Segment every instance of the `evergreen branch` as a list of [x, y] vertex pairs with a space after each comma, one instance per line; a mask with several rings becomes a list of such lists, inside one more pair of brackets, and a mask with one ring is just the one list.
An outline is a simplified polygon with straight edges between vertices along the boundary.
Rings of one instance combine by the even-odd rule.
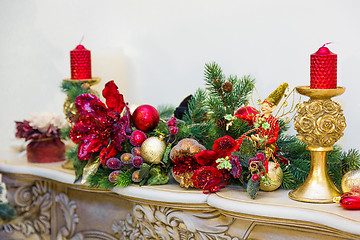
[[118, 187], [126, 187], [130, 185], [131, 185], [132, 181], [132, 175], [133, 171], [125, 171], [127, 172], [122, 172], [121, 175], [120, 173], [116, 179], [115, 185]]
[[208, 111], [206, 107], [206, 99], [207, 95], [205, 91], [201, 89], [198, 89], [188, 103], [188, 112], [186, 112], [184, 116], [184, 120], [187, 124], [198, 123], [202, 122], [206, 119], [207, 111]]
[[341, 157], [342, 161], [342, 170], [343, 174], [347, 173], [348, 171], [355, 170], [360, 168], [360, 157], [359, 150], [355, 149], [351, 149], [346, 152], [343, 153]]
[[237, 84], [235, 86], [234, 90], [233, 90], [235, 95], [237, 95], [237, 99], [235, 99], [233, 108], [235, 110], [240, 107], [247, 104], [248, 100], [248, 98], [252, 92], [254, 88], [255, 83], [255, 79], [250, 76], [251, 75], [245, 75], [247, 76], [243, 76], [239, 81], [236, 77], [235, 79], [237, 80]]
[[90, 174], [87, 179], [89, 187], [92, 188], [110, 189], [114, 187], [115, 185], [114, 183], [110, 182], [108, 178], [110, 174], [113, 170], [100, 166], [97, 170], [97, 172], [93, 174]]
[[212, 118], [216, 119], [220, 119], [224, 117], [227, 113], [223, 106], [221, 101], [218, 98], [210, 96], [208, 99], [207, 103], [210, 110], [211, 110], [211, 114]]
[[225, 77], [222, 73], [222, 70], [220, 66], [214, 62], [209, 64], [205, 64], [205, 70], [204, 72], [206, 85], [207, 87], [206, 89], [213, 95], [217, 96], [221, 99], [224, 106], [226, 109], [228, 106], [228, 104], [224, 95], [224, 93], [222, 89], [222, 85], [223, 85], [225, 81]]
[[205, 68], [204, 73], [206, 85], [211, 89], [216, 91], [214, 92], [217, 93], [217, 89], [221, 88], [223, 82], [225, 77], [224, 76], [221, 68], [217, 63], [213, 62], [211, 63], [209, 63], [205, 64]]
[[68, 127], [61, 128], [60, 131], [60, 138], [63, 139], [69, 139], [70, 137], [69, 138], [70, 131], [72, 127], [70, 126], [66, 126]]
[[157, 107], [157, 110], [160, 116], [160, 119], [168, 119], [173, 116], [175, 108], [175, 107], [167, 105], [161, 105]]

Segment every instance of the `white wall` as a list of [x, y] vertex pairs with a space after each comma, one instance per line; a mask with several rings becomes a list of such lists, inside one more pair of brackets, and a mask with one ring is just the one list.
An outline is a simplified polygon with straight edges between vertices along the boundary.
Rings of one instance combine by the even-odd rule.
[[102, 77], [102, 82], [96, 87], [100, 91], [108, 80], [114, 79], [129, 103], [167, 104], [176, 105], [186, 96], [200, 87], [204, 87], [203, 76], [204, 63], [215, 61], [221, 65], [225, 73], [241, 75], [250, 74], [256, 78], [258, 91], [264, 98], [280, 83], [287, 81], [291, 88], [302, 85], [309, 85], [310, 54], [314, 52], [324, 43], [332, 41], [329, 49], [338, 54], [338, 84], [347, 88], [345, 94], [334, 99], [342, 104], [348, 125], [343, 138], [340, 142], [344, 148], [359, 148], [360, 129], [356, 121], [360, 118], [359, 104], [360, 70], [360, 1], [310, 0], [293, 1], [285, 0], [177, 0], [63, 0], [59, 1], [41, 0], [0, 0], [0, 108], [1, 112], [0, 125], [0, 149], [7, 150], [15, 131], [14, 120], [22, 120], [32, 113], [51, 111], [62, 113], [62, 107], [65, 97], [59, 88], [62, 79], [70, 77], [70, 62], [69, 51], [74, 49], [84, 34], [84, 46], [92, 51], [93, 76]]

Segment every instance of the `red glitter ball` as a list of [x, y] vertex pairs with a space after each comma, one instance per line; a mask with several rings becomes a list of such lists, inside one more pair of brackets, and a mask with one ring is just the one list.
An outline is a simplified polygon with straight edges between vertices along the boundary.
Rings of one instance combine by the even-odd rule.
[[147, 138], [146, 134], [142, 131], [140, 130], [137, 130], [133, 131], [130, 137], [130, 142], [133, 146], [138, 147], [140, 147], [142, 144]]
[[137, 107], [133, 113], [132, 116], [132, 120], [136, 128], [145, 132], [147, 132], [153, 130], [158, 124], [160, 120], [160, 117], [158, 112], [153, 106], [149, 105], [142, 105], [138, 107]]

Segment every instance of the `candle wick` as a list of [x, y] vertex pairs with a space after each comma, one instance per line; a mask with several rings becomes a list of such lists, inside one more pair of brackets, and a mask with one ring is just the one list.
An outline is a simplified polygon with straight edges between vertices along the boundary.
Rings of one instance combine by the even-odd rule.
[[79, 45], [81, 45], [82, 42], [84, 38], [84, 35], [83, 35], [80, 41]]
[[331, 42], [327, 42], [329, 43], [325, 43], [322, 47], [326, 46], [327, 45], [333, 43]]

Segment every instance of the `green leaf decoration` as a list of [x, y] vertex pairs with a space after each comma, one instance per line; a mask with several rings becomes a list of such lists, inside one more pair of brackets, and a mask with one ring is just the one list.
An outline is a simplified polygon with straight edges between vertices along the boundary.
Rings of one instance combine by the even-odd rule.
[[168, 163], [169, 156], [172, 146], [172, 144], [170, 143], [168, 143], [166, 148], [164, 154], [162, 161], [166, 164]]
[[150, 174], [150, 170], [151, 166], [149, 164], [145, 163], [143, 163], [140, 168], [139, 171], [139, 178], [145, 180], [143, 179], [148, 179], [148, 178]]
[[260, 180], [255, 182], [256, 181], [254, 181], [250, 178], [247, 185], [247, 191], [249, 195], [252, 199], [255, 199], [256, 196], [258, 191], [259, 191], [260, 187]]
[[157, 185], [166, 184], [169, 180], [170, 178], [168, 172], [162, 170], [160, 165], [155, 165], [157, 166], [153, 166], [150, 170], [150, 172], [149, 172], [151, 177], [149, 179], [148, 178], [147, 185]]

